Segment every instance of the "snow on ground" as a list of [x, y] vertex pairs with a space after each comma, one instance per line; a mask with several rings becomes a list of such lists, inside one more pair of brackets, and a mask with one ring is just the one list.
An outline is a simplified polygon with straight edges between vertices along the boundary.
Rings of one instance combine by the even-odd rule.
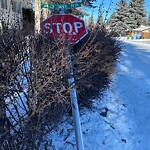
[[144, 44], [149, 44], [150, 46], [150, 39], [141, 39], [137, 40], [132, 40], [132, 42], [134, 42]]
[[[112, 83], [110, 84], [110, 88], [106, 90], [102, 99], [97, 100], [93, 100], [93, 109], [91, 110], [83, 109], [85, 110], [80, 111], [84, 143], [85, 150], [150, 150], [150, 45], [144, 44], [137, 42], [126, 40], [121, 55], [121, 57], [116, 68], [116, 74], [112, 78]], [[73, 127], [72, 117], [66, 117], [62, 123], [58, 126], [57, 130], [54, 130], [45, 137], [49, 141], [53, 148], [48, 149], [63, 150], [75, 150], [75, 137]]]
[[23, 90], [24, 88], [23, 92], [19, 92], [19, 90], [16, 86], [16, 89], [18, 92], [19, 93], [15, 92], [14, 93], [12, 96], [6, 98], [5, 103], [7, 104], [6, 115], [9, 119], [12, 124], [14, 125], [18, 124], [18, 120], [20, 120], [20, 121], [27, 116], [28, 110], [27, 99], [26, 94], [27, 96], [27, 86], [28, 88], [27, 81], [27, 77], [25, 76], [30, 69], [30, 61], [28, 60], [26, 61], [21, 63], [21, 68], [22, 68], [25, 75], [22, 74], [22, 76], [17, 76], [17, 79], [20, 84], [20, 86], [21, 86]]

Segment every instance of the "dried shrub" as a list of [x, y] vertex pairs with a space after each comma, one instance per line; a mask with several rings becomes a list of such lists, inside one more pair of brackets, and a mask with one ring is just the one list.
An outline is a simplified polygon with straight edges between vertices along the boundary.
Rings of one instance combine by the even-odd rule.
[[53, 127], [52, 125], [58, 122], [63, 116], [66, 109], [70, 103], [69, 101], [69, 88], [67, 80], [66, 61], [65, 49], [64, 45], [61, 41], [55, 42], [51, 40], [46, 40], [41, 37], [37, 39], [32, 36], [26, 36], [23, 31], [8, 30], [1, 33], [0, 40], [1, 55], [0, 62], [1, 60], [0, 87], [0, 105], [2, 112], [0, 115], [0, 120], [2, 123], [0, 130], [0, 147], [6, 149], [37, 149], [39, 145], [37, 141], [41, 142], [41, 138], [49, 129]]
[[81, 106], [91, 106], [91, 100], [96, 98], [100, 96], [101, 95], [103, 90], [107, 87], [110, 81], [110, 77], [113, 72], [115, 64], [119, 56], [121, 48], [120, 47], [119, 43], [117, 43], [117, 41], [113, 39], [111, 33], [107, 33], [104, 27], [96, 27], [92, 32], [88, 32], [90, 33], [82, 40], [76, 45], [74, 46], [72, 51], [72, 55], [74, 62], [74, 70], [75, 74], [78, 99]]
[[[42, 140], [42, 137], [55, 126], [58, 121], [60, 121], [70, 106], [69, 92], [67, 64], [66, 51], [66, 41], [55, 41], [51, 39], [40, 37], [36, 38], [25, 34], [28, 32], [21, 30], [18, 31], [14, 30], [7, 30], [0, 34], [0, 66], [1, 70], [0, 75], [0, 106], [1, 110], [0, 119], [2, 123], [0, 130], [0, 148], [7, 149], [38, 149]], [[99, 96], [101, 91], [106, 87], [110, 81], [110, 75], [113, 71], [114, 66], [119, 54], [120, 48], [116, 41], [111, 38], [111, 35], [106, 32], [104, 28], [96, 28], [77, 44], [70, 46], [72, 56], [75, 80], [76, 81], [77, 93], [80, 106], [91, 107], [91, 100]]]

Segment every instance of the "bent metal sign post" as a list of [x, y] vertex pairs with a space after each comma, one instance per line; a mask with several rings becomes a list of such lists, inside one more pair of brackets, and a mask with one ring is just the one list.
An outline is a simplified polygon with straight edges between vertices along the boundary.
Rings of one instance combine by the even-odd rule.
[[71, 57], [69, 47], [70, 44], [75, 44], [80, 41], [83, 37], [87, 35], [88, 32], [87, 31], [85, 26], [84, 21], [75, 16], [71, 14], [60, 14], [58, 15], [53, 15], [45, 20], [41, 22], [41, 34], [45, 37], [49, 37], [57, 40], [66, 39], [64, 40], [68, 43], [66, 49], [67, 58], [68, 72], [70, 76], [69, 76], [68, 80], [70, 87], [70, 95], [72, 107], [73, 116], [74, 120], [74, 127], [76, 140], [76, 144], [77, 150], [84, 150], [84, 148], [82, 134], [80, 119], [79, 110], [77, 101], [77, 97], [75, 85], [75, 82], [73, 74], [73, 69], [71, 61]]

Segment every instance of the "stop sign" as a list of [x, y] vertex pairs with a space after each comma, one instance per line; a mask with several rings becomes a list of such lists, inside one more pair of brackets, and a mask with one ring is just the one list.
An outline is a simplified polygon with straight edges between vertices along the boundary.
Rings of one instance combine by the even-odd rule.
[[80, 19], [73, 15], [69, 14], [62, 14], [64, 15], [59, 14], [57, 15], [53, 15], [45, 20], [41, 22], [41, 34], [46, 37], [50, 37], [56, 39], [61, 39], [63, 38], [70, 43], [76, 43], [81, 39], [88, 33], [86, 28], [85, 25], [84, 21]]

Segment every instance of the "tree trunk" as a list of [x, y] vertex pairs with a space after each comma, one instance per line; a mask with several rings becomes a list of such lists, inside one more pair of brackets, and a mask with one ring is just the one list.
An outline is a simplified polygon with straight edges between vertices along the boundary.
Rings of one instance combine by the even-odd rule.
[[39, 35], [40, 29], [41, 15], [41, 0], [35, 0], [34, 10], [35, 12], [35, 35], [36, 37], [38, 33]]

